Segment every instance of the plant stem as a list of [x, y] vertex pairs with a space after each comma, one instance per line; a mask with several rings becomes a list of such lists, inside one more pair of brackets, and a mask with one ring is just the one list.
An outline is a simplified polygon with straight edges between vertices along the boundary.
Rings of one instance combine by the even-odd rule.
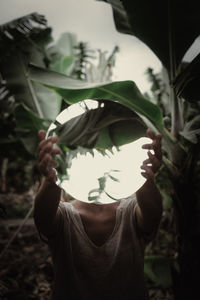
[[179, 131], [180, 132], [183, 128], [183, 117], [181, 105], [180, 100], [179, 102], [175, 94], [173, 87], [171, 85], [170, 90], [170, 91], [172, 106], [171, 105], [172, 109], [171, 115], [172, 117], [171, 132], [174, 137], [178, 138]]
[[33, 100], [33, 102], [35, 106], [35, 108], [39, 116], [39, 117], [44, 118], [44, 117], [43, 113], [41, 109], [37, 98], [30, 79], [23, 60], [20, 54], [20, 52], [18, 56], [21, 64], [21, 68], [25, 78], [26, 78], [27, 83], [29, 88], [29, 91]]
[[181, 104], [178, 98], [176, 97], [172, 83], [176, 75], [176, 62], [174, 42], [173, 35], [173, 30], [172, 32], [173, 26], [172, 5], [172, 1], [168, 0], [168, 31], [169, 51], [169, 60], [170, 68], [169, 75], [170, 85], [170, 89], [171, 109], [171, 132], [174, 137], [177, 138], [179, 133], [183, 128], [183, 120], [182, 113]]

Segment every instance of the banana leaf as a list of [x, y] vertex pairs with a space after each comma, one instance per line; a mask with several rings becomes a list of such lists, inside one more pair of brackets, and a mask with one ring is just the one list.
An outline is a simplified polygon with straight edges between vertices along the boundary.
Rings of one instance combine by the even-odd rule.
[[173, 85], [175, 89], [176, 93], [179, 97], [182, 97], [186, 100], [190, 102], [196, 102], [200, 101], [199, 84], [200, 86], [200, 54], [199, 54], [189, 63], [185, 63], [185, 65], [176, 77], [173, 82]]
[[[130, 24], [126, 26], [126, 30], [125, 32], [135, 36], [145, 43], [155, 54], [160, 59], [162, 63], [169, 71], [170, 69], [170, 46], [173, 46], [173, 53], [177, 66], [181, 61], [186, 52], [195, 40], [200, 35], [200, 22], [198, 5], [200, 4], [195, 0], [181, 2], [177, 0], [163, 1], [158, 0], [154, 1], [138, 0], [125, 0], [121, 1], [123, 5], [121, 5], [121, 14], [116, 14], [116, 6], [119, 1], [115, 0], [104, 2], [109, 2], [112, 5], [114, 14], [114, 20], [118, 31], [124, 33], [124, 26], [125, 20]], [[169, 39], [169, 34], [170, 30], [172, 34], [172, 39]], [[121, 18], [122, 14], [124, 21], [122, 22]]]
[[52, 135], [55, 131], [59, 138], [59, 144], [62, 144], [72, 149], [74, 149], [79, 146], [87, 148], [98, 148], [103, 149], [112, 148], [112, 146], [120, 146], [127, 143], [132, 142], [142, 136], [145, 136], [147, 128], [145, 124], [141, 118], [136, 114], [125, 107], [117, 103], [113, 102], [108, 103], [104, 102], [104, 107], [99, 107], [95, 109], [88, 110], [84, 113], [62, 124], [57, 125], [57, 127], [49, 132], [49, 135]]
[[45, 67], [45, 53], [44, 49], [46, 45], [52, 41], [51, 33], [51, 29], [46, 26], [46, 23], [43, 17], [37, 14], [31, 14], [0, 26], [0, 39], [1, 43], [0, 50], [0, 64], [1, 76], [6, 82], [6, 86], [13, 95], [17, 103], [22, 102], [40, 117], [47, 119], [55, 120], [56, 117], [60, 110], [61, 102], [61, 97], [52, 92], [43, 86], [38, 86], [31, 82], [27, 74], [27, 64], [31, 61], [41, 66]]
[[183, 129], [180, 133], [180, 135], [184, 137], [186, 139], [190, 141], [191, 143], [196, 144], [199, 142], [200, 138], [200, 115], [198, 115], [186, 123]]
[[123, 81], [107, 83], [103, 84], [93, 83], [93, 84], [69, 78], [68, 77], [55, 72], [52, 72], [43, 68], [38, 67], [34, 65], [29, 65], [29, 76], [32, 81], [39, 83], [53, 90], [58, 94], [62, 96], [65, 101], [69, 104], [73, 104], [86, 99], [90, 99], [109, 100], [117, 102], [127, 107], [138, 114], [142, 115], [148, 119], [161, 133], [164, 129], [163, 122], [162, 113], [159, 107], [155, 105], [145, 98], [140, 92], [136, 85], [133, 81]]
[[41, 129], [47, 130], [50, 124], [50, 122], [44, 121], [46, 120], [40, 118], [29, 109], [26, 105], [22, 104], [18, 104], [15, 108], [14, 113], [16, 121], [16, 125], [15, 130], [19, 139], [23, 144], [25, 148], [30, 154], [34, 155], [36, 152], [38, 145], [39, 140], [38, 135], [38, 131]]
[[76, 35], [71, 33], [65, 32], [66, 33], [62, 33], [60, 37], [56, 43], [50, 47], [49, 46], [46, 50], [47, 55], [49, 59], [50, 63], [48, 68], [53, 71], [64, 74], [69, 76], [73, 70], [74, 69], [75, 61], [75, 46], [77, 46], [77, 40]]

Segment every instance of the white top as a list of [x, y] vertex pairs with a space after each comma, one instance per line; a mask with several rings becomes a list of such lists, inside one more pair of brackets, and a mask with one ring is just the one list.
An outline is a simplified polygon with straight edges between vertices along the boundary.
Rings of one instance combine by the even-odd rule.
[[136, 194], [130, 198], [121, 200], [116, 210], [116, 222], [112, 233], [105, 243], [101, 246], [96, 246], [90, 239], [86, 233], [79, 213], [71, 203], [66, 203], [60, 202], [59, 209], [61, 213], [61, 217], [57, 229], [56, 234], [50, 238], [48, 243], [51, 251], [53, 260], [55, 281], [52, 297], [53, 300], [116, 300], [143, 300], [148, 298], [144, 280], [144, 252], [145, 244], [148, 240], [138, 230], [135, 215]]

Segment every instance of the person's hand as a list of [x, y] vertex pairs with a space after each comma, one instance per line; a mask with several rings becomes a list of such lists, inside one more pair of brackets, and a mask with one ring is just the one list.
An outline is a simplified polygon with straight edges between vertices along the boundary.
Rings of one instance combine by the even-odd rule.
[[[160, 134], [155, 134], [152, 130], [148, 129], [147, 131], [147, 135], [152, 141], [152, 143], [146, 144], [145, 144], [141, 147], [144, 149], [148, 149], [149, 151], [147, 152], [148, 156], [148, 159], [146, 159], [141, 167], [142, 171], [143, 169], [142, 176], [145, 177], [147, 179], [153, 180], [155, 176], [155, 175], [161, 166], [162, 164], [162, 152], [161, 145], [162, 135]], [[152, 154], [150, 150], [154, 150], [154, 154]]]
[[38, 168], [39, 170], [46, 178], [48, 180], [51, 182], [56, 182], [57, 179], [56, 172], [55, 168], [57, 167], [57, 163], [54, 159], [53, 161], [53, 156], [54, 156], [61, 153], [60, 149], [56, 148], [54, 148], [54, 144], [58, 141], [58, 137], [56, 136], [50, 137], [47, 139], [45, 139], [46, 133], [44, 130], [40, 130], [38, 133], [39, 136], [41, 141], [38, 147], [37, 160], [38, 164]]

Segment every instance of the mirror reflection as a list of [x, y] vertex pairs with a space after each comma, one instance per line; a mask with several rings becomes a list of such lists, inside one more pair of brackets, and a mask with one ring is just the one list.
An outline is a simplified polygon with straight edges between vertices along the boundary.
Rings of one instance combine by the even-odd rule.
[[[144, 183], [146, 179], [140, 175], [141, 171], [140, 167], [143, 161], [147, 158], [147, 154], [145, 150], [140, 147], [150, 139], [145, 137], [137, 139], [131, 143], [131, 138], [127, 135], [126, 139], [123, 139], [120, 146], [112, 145], [105, 137], [105, 131], [102, 135], [97, 131], [93, 130], [96, 125], [92, 126], [93, 120], [98, 118], [97, 109], [103, 110], [105, 103], [88, 99], [72, 105], [62, 111], [57, 117], [54, 123], [52, 123], [47, 132], [47, 137], [54, 135], [58, 135], [59, 139], [57, 145], [62, 150], [62, 154], [58, 156], [57, 160], [58, 164], [57, 173], [57, 183], [64, 191], [67, 199], [75, 199], [86, 202], [93, 203], [110, 203], [128, 197], [138, 190]], [[122, 111], [127, 109], [121, 105], [111, 102], [110, 106], [119, 107]], [[108, 121], [104, 115], [104, 123], [108, 126]], [[115, 121], [122, 122], [114, 115]], [[125, 117], [123, 122], [122, 128], [127, 121]], [[121, 133], [122, 132], [118, 131], [118, 140]], [[102, 123], [102, 117], [101, 120], [98, 124]], [[101, 147], [105, 144], [105, 148]]]

